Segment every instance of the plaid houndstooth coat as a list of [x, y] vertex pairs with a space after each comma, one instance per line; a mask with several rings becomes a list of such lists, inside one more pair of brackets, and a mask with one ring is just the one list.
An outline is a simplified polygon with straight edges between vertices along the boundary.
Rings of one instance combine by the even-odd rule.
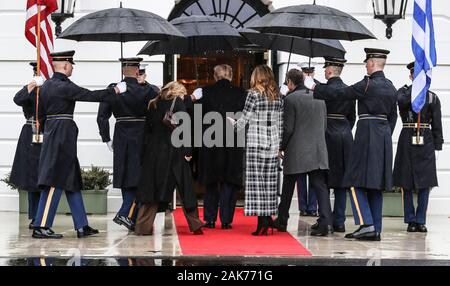
[[248, 130], [246, 136], [245, 204], [245, 216], [268, 216], [277, 214], [278, 170], [278, 153], [281, 141], [283, 128], [283, 102], [281, 98], [271, 101], [256, 91], [249, 91], [243, 112], [243, 116], [235, 123], [238, 130], [242, 130], [248, 124]]

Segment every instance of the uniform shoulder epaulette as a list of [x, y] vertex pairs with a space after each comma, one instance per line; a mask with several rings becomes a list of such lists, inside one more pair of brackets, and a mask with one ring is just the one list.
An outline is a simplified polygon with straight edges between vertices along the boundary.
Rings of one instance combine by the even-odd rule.
[[116, 83], [112, 83], [108, 85], [108, 88], [112, 88], [116, 86], [118, 84]]

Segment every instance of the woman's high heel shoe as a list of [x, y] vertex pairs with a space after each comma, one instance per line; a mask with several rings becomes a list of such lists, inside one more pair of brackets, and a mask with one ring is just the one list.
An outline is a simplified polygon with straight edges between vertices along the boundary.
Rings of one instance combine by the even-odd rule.
[[264, 235], [268, 235], [268, 229], [271, 228], [273, 235], [273, 222], [271, 225], [270, 221], [270, 217], [263, 216], [259, 216], [258, 219], [258, 223], [256, 231], [251, 234], [255, 236]]

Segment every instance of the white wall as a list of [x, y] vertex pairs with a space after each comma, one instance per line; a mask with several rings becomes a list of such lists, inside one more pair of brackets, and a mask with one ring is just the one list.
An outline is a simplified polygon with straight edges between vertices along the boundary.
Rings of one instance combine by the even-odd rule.
[[[26, 0], [16, 0], [0, 2], [0, 178], [11, 169], [17, 139], [23, 120], [21, 109], [14, 105], [12, 99], [16, 91], [30, 79], [30, 69], [27, 62], [35, 58], [35, 50], [24, 38], [24, 28]], [[380, 21], [373, 19], [372, 0], [316, 0], [317, 4], [331, 6], [353, 15], [377, 36], [379, 40], [342, 42], [347, 50], [348, 64], [344, 71], [343, 78], [346, 83], [353, 83], [361, 79], [365, 73], [363, 48], [367, 46], [385, 48], [391, 50], [386, 70], [386, 74], [398, 88], [409, 82], [408, 73], [404, 65], [412, 61], [411, 38], [413, 0], [409, 1], [406, 19], [398, 21], [393, 27], [393, 37], [389, 41], [385, 37], [385, 25]], [[119, 79], [120, 67], [117, 61], [120, 55], [120, 48], [118, 43], [81, 43], [63, 40], [55, 40], [55, 50], [75, 49], [77, 62], [72, 80], [85, 87], [95, 89], [102, 88], [106, 85]], [[450, 1], [436, 0], [433, 4], [434, 20], [438, 54], [438, 65], [433, 74], [432, 90], [439, 94], [442, 104], [445, 142], [450, 134], [450, 85], [445, 77], [450, 73], [450, 54], [445, 52], [450, 50]], [[112, 156], [100, 140], [95, 119], [97, 104], [79, 103], [77, 107], [75, 117], [80, 129], [79, 144], [79, 157], [81, 165], [87, 167], [92, 164], [108, 168], [112, 166]], [[450, 146], [446, 142], [438, 160], [438, 171], [440, 187], [433, 191], [429, 209], [430, 214], [450, 214]], [[175, 1], [135, 0], [122, 0], [123, 6], [151, 11], [167, 19]], [[63, 25], [63, 29], [79, 17], [94, 11], [119, 6], [120, 1], [116, 0], [77, 0], [76, 18], [67, 20]], [[163, 57], [146, 57], [145, 60], [151, 64], [148, 68], [149, 80], [158, 85], [163, 85]], [[6, 188], [5, 184], [0, 184], [0, 210], [18, 210], [17, 195]], [[274, 8], [300, 4], [311, 4], [313, 0], [273, 0]], [[125, 43], [124, 56], [134, 56], [145, 43]], [[120, 200], [116, 190], [110, 193], [110, 210], [114, 210]], [[279, 53], [279, 63], [286, 63], [288, 58], [286, 53]], [[317, 70], [317, 79], [324, 81], [320, 66]], [[305, 58], [293, 55], [292, 62], [304, 61]], [[400, 124], [393, 137], [397, 143]], [[282, 65], [281, 69], [285, 69], [287, 65]], [[315, 59], [318, 63], [323, 59]]]

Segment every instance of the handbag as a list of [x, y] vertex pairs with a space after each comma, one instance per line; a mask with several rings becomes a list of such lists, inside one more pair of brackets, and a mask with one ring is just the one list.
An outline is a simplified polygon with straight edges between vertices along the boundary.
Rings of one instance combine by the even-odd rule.
[[170, 110], [166, 111], [166, 112], [163, 119], [162, 120], [163, 124], [165, 124], [172, 132], [177, 126], [178, 128], [178, 125], [173, 112], [174, 107], [175, 103], [177, 97], [175, 97], [172, 102]]

